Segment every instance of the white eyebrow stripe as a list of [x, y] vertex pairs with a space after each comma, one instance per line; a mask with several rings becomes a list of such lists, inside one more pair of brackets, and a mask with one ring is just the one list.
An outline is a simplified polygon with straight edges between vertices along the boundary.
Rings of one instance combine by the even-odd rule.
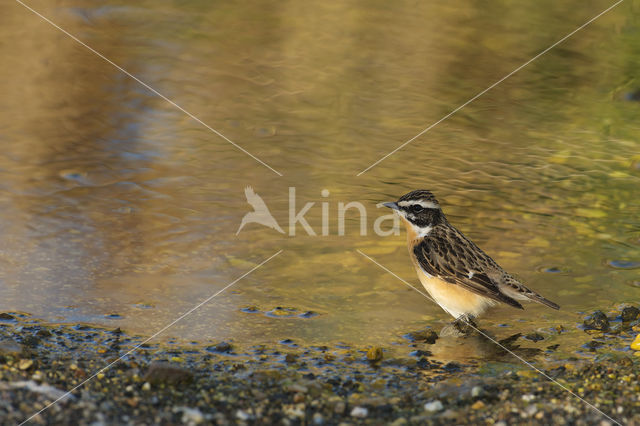
[[412, 205], [419, 205], [423, 207], [423, 208], [434, 209], [440, 209], [439, 205], [435, 203], [430, 201], [415, 200], [411, 200], [409, 201], [401, 201], [397, 203], [399, 207], [404, 207]]

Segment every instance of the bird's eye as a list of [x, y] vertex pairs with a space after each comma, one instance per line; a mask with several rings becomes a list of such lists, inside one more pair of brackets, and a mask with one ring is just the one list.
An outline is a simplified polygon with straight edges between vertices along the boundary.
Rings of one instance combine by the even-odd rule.
[[418, 213], [425, 209], [420, 205], [416, 204], [411, 206], [411, 209], [413, 213]]

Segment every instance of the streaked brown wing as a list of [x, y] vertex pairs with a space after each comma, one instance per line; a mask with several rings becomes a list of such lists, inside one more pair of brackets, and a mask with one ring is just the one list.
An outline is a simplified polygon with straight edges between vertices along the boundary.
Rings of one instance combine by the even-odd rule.
[[[413, 251], [421, 268], [428, 274], [439, 278], [454, 285], [458, 285], [472, 292], [512, 306], [518, 308], [523, 309], [522, 305], [512, 298], [500, 292], [498, 285], [487, 274], [477, 271], [483, 268], [476, 269], [457, 257], [457, 253], [463, 254], [464, 248], [456, 248], [455, 253], [445, 239], [435, 236], [426, 238], [414, 247]], [[473, 273], [469, 279], [469, 272]]]

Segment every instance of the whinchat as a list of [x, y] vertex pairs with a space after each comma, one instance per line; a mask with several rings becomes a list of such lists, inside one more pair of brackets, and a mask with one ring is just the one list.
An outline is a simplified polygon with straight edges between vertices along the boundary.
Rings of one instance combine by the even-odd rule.
[[447, 220], [438, 201], [429, 190], [416, 190], [404, 195], [396, 202], [384, 203], [384, 206], [394, 209], [406, 225], [409, 253], [421, 283], [436, 303], [456, 319], [471, 320], [484, 312], [499, 301], [514, 307], [524, 309], [518, 300], [531, 300], [559, 310], [559, 306], [528, 288], [504, 270], [490, 257], [452, 225]]

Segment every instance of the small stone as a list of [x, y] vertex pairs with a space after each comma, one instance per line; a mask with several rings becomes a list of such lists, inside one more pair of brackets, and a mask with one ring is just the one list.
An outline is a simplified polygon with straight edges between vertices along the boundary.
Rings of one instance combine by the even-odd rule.
[[425, 402], [424, 409], [427, 411], [431, 412], [435, 412], [440, 411], [444, 409], [444, 407], [441, 401], [437, 400], [436, 400], [426, 403]]
[[471, 390], [471, 396], [474, 398], [476, 398], [482, 395], [483, 393], [483, 388], [479, 386], [474, 386]]
[[36, 334], [38, 337], [43, 338], [51, 337], [52, 335], [50, 331], [46, 329], [40, 329]]
[[478, 400], [473, 404], [471, 406], [472, 409], [477, 410], [483, 409], [485, 406], [485, 405], [482, 401]]
[[231, 349], [231, 345], [227, 342], [221, 342], [214, 346], [216, 352], [229, 352]]
[[34, 361], [30, 359], [22, 359], [19, 361], [18, 368], [23, 371], [26, 370], [27, 370], [33, 366], [34, 365]]
[[367, 417], [368, 415], [368, 409], [364, 407], [361, 407], [358, 406], [354, 407], [350, 414], [352, 417], [363, 418]]
[[318, 412], [315, 412], [312, 418], [313, 424], [317, 425], [321, 425], [324, 424], [324, 418], [322, 414]]
[[289, 392], [294, 393], [299, 393], [303, 394], [308, 392], [308, 388], [305, 386], [298, 384], [292, 384], [288, 386], [287, 386], [286, 390]]
[[[450, 420], [454, 420], [458, 418], [460, 414], [456, 411], [451, 409], [447, 409], [439, 415], [440, 420], [441, 419]], [[449, 424], [455, 423], [453, 422], [449, 422]]]
[[535, 415], [538, 410], [535, 404], [532, 404], [527, 407], [524, 410], [526, 414], [530, 417], [534, 415]]
[[434, 344], [438, 338], [438, 336], [436, 332], [430, 329], [421, 330], [409, 333], [407, 336], [411, 341], [418, 342], [424, 342], [430, 344]]
[[391, 426], [403, 426], [407, 424], [407, 422], [406, 418], [402, 417], [400, 417], [391, 423]]
[[249, 420], [251, 417], [249, 414], [244, 411], [239, 409], [239, 410], [236, 411], [236, 418], [240, 420], [245, 421]]
[[297, 359], [297, 355], [291, 353], [287, 353], [285, 356], [285, 362], [290, 363], [294, 363], [296, 360]]
[[535, 399], [535, 395], [531, 394], [525, 394], [521, 396], [521, 399], [526, 402], [530, 402], [534, 400]]
[[452, 361], [441, 367], [448, 372], [452, 373], [454, 372], [458, 372], [462, 370], [462, 366], [459, 363]]
[[633, 342], [631, 343], [630, 348], [636, 351], [640, 351], [640, 334], [638, 334], [635, 338]]
[[0, 340], [0, 356], [8, 356], [17, 357], [22, 353], [23, 349], [21, 345], [10, 339]]
[[624, 307], [621, 313], [621, 318], [623, 322], [628, 322], [633, 321], [638, 318], [639, 313], [640, 315], [640, 310], [637, 308], [632, 306], [630, 307]]
[[22, 339], [22, 344], [25, 346], [29, 347], [34, 348], [38, 346], [41, 340], [37, 337], [32, 335], [29, 335]]
[[142, 386], [142, 390], [145, 391], [149, 391], [151, 388], [151, 386], [149, 382], [145, 382]]
[[171, 364], [167, 362], [153, 362], [149, 368], [143, 379], [151, 384], [174, 384], [187, 383], [193, 381], [193, 373], [186, 369]]
[[608, 319], [605, 314], [601, 311], [596, 311], [584, 320], [584, 326], [588, 329], [606, 331], [609, 329], [609, 323]]
[[335, 405], [334, 408], [334, 412], [337, 414], [342, 414], [345, 412], [346, 408], [346, 404], [342, 401], [338, 401]]
[[297, 404], [305, 401], [305, 397], [304, 395], [300, 393], [296, 393], [293, 398], [293, 402]]
[[181, 419], [183, 423], [188, 424], [199, 424], [204, 422], [205, 418], [203, 413], [197, 408], [181, 407], [181, 410], [183, 414]]
[[371, 347], [367, 352], [366, 356], [368, 361], [372, 363], [380, 362], [383, 358], [383, 352], [381, 348], [379, 347]]
[[14, 316], [7, 313], [0, 313], [0, 320], [7, 321], [11, 321], [15, 320], [15, 318]]

